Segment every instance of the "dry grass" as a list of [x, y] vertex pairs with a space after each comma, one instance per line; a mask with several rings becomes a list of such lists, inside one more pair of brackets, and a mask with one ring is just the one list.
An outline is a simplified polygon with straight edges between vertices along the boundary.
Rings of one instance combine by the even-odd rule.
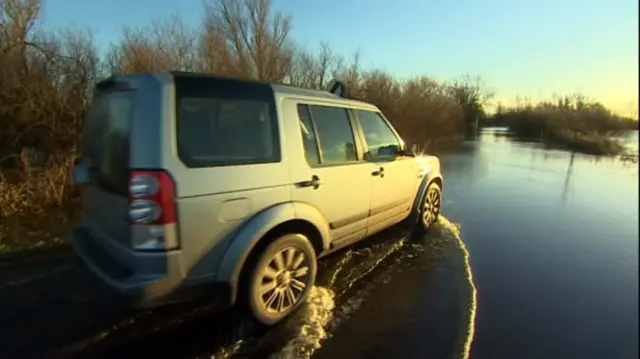
[[0, 222], [0, 260], [4, 259], [20, 252], [38, 249], [47, 249], [68, 243], [66, 238], [70, 228], [80, 217], [72, 212], [67, 213], [56, 211], [46, 216], [21, 215], [9, 217]]
[[70, 174], [70, 170], [75, 156], [71, 154], [62, 155], [58, 154], [50, 156], [42, 167], [34, 167], [26, 163], [21, 169], [5, 170], [0, 173], [0, 213], [5, 217], [27, 214], [40, 214], [50, 210], [57, 210], [69, 204], [74, 192]]

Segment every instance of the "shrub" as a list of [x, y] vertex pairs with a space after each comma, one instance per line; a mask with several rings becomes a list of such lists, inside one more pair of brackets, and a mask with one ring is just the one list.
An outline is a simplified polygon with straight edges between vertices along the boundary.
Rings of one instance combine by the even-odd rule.
[[576, 95], [560, 97], [556, 102], [542, 102], [534, 105], [530, 104], [521, 105], [508, 108], [502, 108], [493, 116], [492, 122], [507, 125], [513, 132], [517, 136], [524, 139], [541, 139], [551, 144], [566, 147], [581, 152], [602, 155], [613, 155], [618, 154], [625, 148], [610, 137], [624, 131], [639, 129], [637, 120], [622, 117], [614, 114], [598, 102], [589, 101], [582, 96]]

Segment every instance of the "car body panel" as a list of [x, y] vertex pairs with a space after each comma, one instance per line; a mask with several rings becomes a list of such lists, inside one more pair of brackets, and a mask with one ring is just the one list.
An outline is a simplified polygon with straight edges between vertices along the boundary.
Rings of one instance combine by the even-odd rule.
[[[370, 192], [370, 177], [369, 164], [363, 161], [359, 161], [340, 165], [324, 166], [312, 168], [305, 159], [301, 130], [298, 121], [297, 105], [321, 105], [348, 108], [339, 102], [306, 98], [297, 97], [284, 99], [280, 103], [280, 111], [285, 118], [294, 120], [287, 120], [285, 125], [289, 142], [291, 180], [293, 184], [292, 201], [306, 203], [318, 209], [326, 220], [330, 229], [332, 241], [336, 241], [355, 233], [364, 233], [369, 210]], [[302, 182], [311, 180], [314, 175], [322, 182], [317, 188], [298, 186]]]

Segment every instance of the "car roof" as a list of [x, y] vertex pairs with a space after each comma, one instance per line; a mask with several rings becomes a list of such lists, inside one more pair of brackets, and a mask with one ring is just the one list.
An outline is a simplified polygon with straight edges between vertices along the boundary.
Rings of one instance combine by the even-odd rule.
[[233, 80], [266, 85], [270, 86], [276, 95], [287, 97], [322, 99], [327, 99], [333, 101], [360, 107], [364, 107], [373, 109], [377, 109], [374, 105], [361, 101], [343, 98], [328, 91], [317, 90], [300, 87], [292, 85], [268, 82], [251, 79], [247, 79], [209, 74], [204, 73], [172, 71], [168, 73], [174, 77], [193, 77], [221, 79], [233, 79]]

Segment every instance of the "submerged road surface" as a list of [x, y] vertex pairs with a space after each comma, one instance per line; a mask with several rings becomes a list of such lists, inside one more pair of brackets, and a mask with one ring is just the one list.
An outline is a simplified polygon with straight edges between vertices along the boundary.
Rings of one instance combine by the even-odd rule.
[[[120, 305], [116, 296], [99, 282], [72, 254], [54, 259], [0, 269], [1, 327], [0, 358], [45, 357], [151, 357], [155, 355], [176, 358], [213, 357], [217, 358], [244, 357], [304, 358], [312, 355], [338, 357], [331, 352], [338, 351], [341, 357], [352, 357], [340, 341], [345, 340], [351, 349], [372, 347], [365, 343], [373, 338], [371, 332], [354, 335], [351, 323], [358, 323], [358, 310], [366, 307], [369, 300], [382, 294], [394, 299], [380, 314], [379, 330], [385, 330], [383, 319], [418, 306], [425, 309], [416, 320], [423, 321], [430, 332], [423, 332], [424, 339], [430, 341], [424, 352], [464, 357], [472, 331], [474, 292], [464, 248], [457, 235], [457, 227], [443, 218], [436, 228], [423, 238], [405, 238], [394, 228], [354, 247], [335, 254], [321, 261], [318, 282], [307, 305], [283, 324], [268, 330], [253, 326], [239, 311], [219, 312], [205, 301], [144, 311], [130, 311]], [[432, 284], [420, 289], [423, 303], [415, 303], [406, 292], [416, 290], [402, 284], [408, 282], [402, 277], [416, 269]], [[318, 352], [327, 337], [330, 345]], [[356, 343], [359, 337], [364, 343]]]

